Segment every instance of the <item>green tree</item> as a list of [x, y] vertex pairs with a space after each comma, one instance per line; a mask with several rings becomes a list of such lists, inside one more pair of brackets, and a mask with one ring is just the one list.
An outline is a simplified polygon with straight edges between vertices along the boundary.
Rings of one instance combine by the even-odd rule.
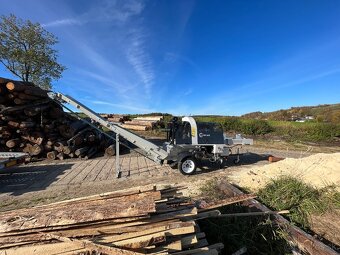
[[0, 61], [10, 72], [24, 81], [31, 82], [45, 89], [50, 89], [52, 80], [56, 80], [60, 78], [62, 73], [66, 68], [57, 62], [57, 51], [52, 48], [58, 41], [56, 37], [51, 33], [47, 31], [38, 23], [34, 23], [29, 20], [23, 20], [12, 14], [8, 16], [0, 16]]

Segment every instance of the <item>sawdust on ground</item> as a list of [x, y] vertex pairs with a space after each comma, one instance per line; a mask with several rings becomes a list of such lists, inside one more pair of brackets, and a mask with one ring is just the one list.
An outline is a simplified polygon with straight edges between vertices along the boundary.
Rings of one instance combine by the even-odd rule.
[[331, 185], [336, 185], [336, 189], [340, 191], [340, 153], [333, 153], [329, 154], [319, 153], [303, 158], [296, 159], [292, 158], [288, 158], [281, 161], [262, 166], [255, 166], [235, 172], [229, 176], [230, 180], [239, 186], [248, 188], [253, 191], [256, 191], [266, 185], [270, 180], [275, 179], [281, 176], [290, 176], [299, 178], [315, 187], [320, 188]]

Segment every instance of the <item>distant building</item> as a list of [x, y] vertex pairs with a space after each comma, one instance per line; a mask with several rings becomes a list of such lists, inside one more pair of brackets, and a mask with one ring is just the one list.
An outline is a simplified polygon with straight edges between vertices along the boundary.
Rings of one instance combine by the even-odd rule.
[[301, 118], [297, 118], [293, 121], [298, 122], [304, 122], [312, 120], [314, 120], [314, 117], [312, 116], [306, 116]]
[[304, 118], [298, 118], [294, 121], [297, 122], [306, 122], [306, 119]]

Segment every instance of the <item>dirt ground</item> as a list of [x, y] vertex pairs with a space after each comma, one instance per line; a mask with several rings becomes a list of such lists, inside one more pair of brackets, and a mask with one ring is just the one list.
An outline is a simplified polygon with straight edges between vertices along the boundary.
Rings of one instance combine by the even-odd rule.
[[[298, 160], [314, 154], [310, 151], [304, 150], [277, 149], [254, 146], [255, 147], [245, 147], [240, 151], [245, 154], [241, 157], [241, 163], [236, 166], [233, 162], [234, 157], [230, 157], [225, 167], [221, 169], [211, 163], [207, 163], [192, 176], [183, 176], [177, 169], [173, 169], [166, 165], [161, 166], [135, 153], [126, 154], [121, 156], [119, 164], [121, 169], [120, 178], [116, 178], [115, 163], [115, 157], [109, 158], [100, 157], [88, 160], [71, 159], [62, 161], [42, 161], [8, 169], [0, 172], [0, 211], [4, 211], [14, 209], [49, 203], [79, 197], [151, 184], [164, 185], [183, 185], [189, 187], [183, 192], [185, 196], [195, 197], [199, 195], [199, 189], [208, 179], [215, 178], [224, 179], [239, 184], [238, 179], [241, 173], [248, 173], [257, 169], [271, 169], [274, 164], [282, 164], [281, 162], [271, 163], [267, 161], [268, 155], [290, 158], [288, 160]], [[314, 227], [329, 240], [329, 231], [325, 230], [325, 223]], [[339, 152], [335, 158], [339, 160]]]
[[[75, 197], [85, 196], [99, 193], [112, 191], [151, 184], [177, 185], [183, 185], [188, 186], [187, 195], [192, 196], [196, 194], [199, 183], [203, 183], [208, 179], [215, 177], [226, 178], [242, 170], [249, 169], [255, 166], [260, 166], [268, 164], [266, 151], [257, 152], [257, 148], [246, 147], [240, 151], [245, 153], [241, 158], [241, 162], [238, 166], [233, 163], [233, 157], [230, 157], [225, 167], [221, 169], [209, 162], [193, 176], [183, 176], [177, 169], [173, 169], [166, 165], [161, 166], [136, 153], [122, 155], [119, 162], [121, 171], [120, 178], [116, 178], [115, 163], [115, 157], [109, 158], [100, 157], [88, 160], [71, 159], [62, 161], [43, 161], [12, 168], [0, 172], [0, 211], [41, 204], [58, 201]], [[276, 152], [277, 156], [301, 157], [301, 153], [293, 151]]]

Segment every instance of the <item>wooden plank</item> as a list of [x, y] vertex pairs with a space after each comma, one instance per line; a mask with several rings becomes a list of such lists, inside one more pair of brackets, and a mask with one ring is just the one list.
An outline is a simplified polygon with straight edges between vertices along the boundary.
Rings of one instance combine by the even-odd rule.
[[242, 194], [235, 196], [221, 200], [219, 200], [216, 202], [212, 202], [203, 208], [200, 208], [199, 211], [211, 210], [212, 209], [218, 208], [223, 206], [241, 202], [251, 199], [256, 198], [256, 195], [252, 194]]
[[106, 161], [107, 160], [99, 159], [95, 159], [98, 160], [97, 164], [93, 167], [91, 171], [84, 177], [83, 181], [86, 182], [90, 182], [94, 181], [95, 178], [99, 173], [104, 165], [105, 165]]
[[56, 184], [69, 184], [76, 175], [79, 174], [86, 165], [88, 163], [85, 161], [77, 161], [71, 168], [68, 172], [61, 176], [59, 180], [57, 180]]
[[[200, 248], [192, 249], [184, 251], [176, 252], [172, 254], [177, 255], [181, 255], [198, 254], [211, 254], [208, 252], [216, 250], [221, 250], [225, 247], [224, 246], [222, 243], [218, 243], [209, 246]], [[216, 254], [214, 251], [212, 254]]]
[[85, 248], [90, 249], [95, 251], [110, 255], [136, 255], [141, 254], [136, 252], [121, 249], [113, 247], [105, 246], [100, 244], [94, 243], [88, 240], [82, 240], [72, 239], [55, 235], [51, 235], [52, 237], [56, 239], [67, 243], [71, 243], [75, 245], [75, 247], [78, 247], [82, 245], [84, 249]]
[[115, 163], [115, 157], [111, 157], [113, 158], [109, 158], [106, 162], [101, 171], [96, 178], [95, 181], [98, 181], [107, 180], [108, 177], [110, 172], [111, 166], [112, 168]]
[[[160, 233], [155, 233], [148, 235], [129, 239], [115, 242], [112, 242], [113, 245], [118, 247], [122, 247], [132, 249], [137, 249], [146, 247], [152, 245], [162, 243], [166, 241], [166, 234], [163, 232], [158, 232]], [[104, 236], [104, 240], [102, 242], [106, 244], [111, 243]]]
[[181, 239], [181, 244], [184, 249], [185, 247], [185, 249], [190, 247], [193, 246], [193, 245], [198, 243], [198, 239], [196, 235], [197, 234], [193, 235], [186, 236], [182, 238]]
[[99, 160], [97, 159], [94, 159], [90, 160], [86, 160], [87, 164], [86, 167], [81, 170], [69, 183], [72, 184], [83, 183], [83, 182], [86, 177], [95, 167], [98, 164]]
[[182, 245], [180, 240], [176, 240], [174, 241], [173, 241], [164, 245], [161, 245], [157, 247], [146, 247], [146, 253], [151, 254], [157, 254], [159, 255], [164, 254], [168, 254], [174, 252], [181, 251], [182, 249]]
[[[110, 198], [102, 200], [87, 201], [77, 206], [62, 205], [57, 208], [39, 207], [41, 208], [33, 208], [2, 213], [0, 215], [0, 232], [6, 232], [15, 230], [51, 226], [56, 226], [72, 224], [83, 222], [123, 217], [140, 216], [145, 215], [151, 212], [155, 212], [155, 200], [160, 198], [160, 192], [156, 191], [152, 192], [148, 192], [121, 197], [114, 198]], [[25, 223], [25, 228], [21, 228], [22, 223]]]
[[27, 255], [31, 254], [38, 255], [43, 255], [50, 254], [48, 255], [57, 254], [63, 254], [69, 252], [78, 252], [82, 251], [84, 248], [83, 244], [67, 243], [64, 242], [62, 243], [38, 244], [36, 245], [17, 247], [12, 248], [0, 249], [0, 254], [13, 255]]
[[103, 170], [109, 159], [110, 158], [105, 158], [107, 159], [101, 159], [101, 161], [97, 166], [97, 170], [90, 174], [87, 178], [88, 180], [93, 182], [96, 181], [96, 180], [100, 174]]
[[[0, 234], [0, 243], [10, 243], [16, 241], [34, 241], [39, 240], [40, 236], [36, 234], [39, 232], [46, 232], [59, 233], [65, 236], [70, 237], [74, 237], [93, 236], [105, 234], [118, 234], [125, 233], [131, 231], [138, 231], [146, 227], [141, 226], [137, 227], [134, 225], [140, 225], [139, 222], [141, 220], [145, 220], [150, 216], [140, 216], [138, 217], [121, 218], [109, 220], [103, 220], [95, 222], [89, 222], [70, 225], [62, 226], [57, 226], [23, 230], [3, 233]], [[129, 224], [132, 226], [125, 226]]]
[[193, 233], [195, 232], [195, 227], [192, 223], [188, 226], [181, 227], [169, 229], [145, 235], [138, 236], [138, 235], [132, 238], [124, 239], [125, 240], [116, 241], [114, 240], [118, 237], [112, 236], [105, 236], [101, 238], [96, 240], [101, 242], [102, 243], [111, 243], [115, 245], [120, 247], [133, 248], [140, 248], [149, 246], [153, 244], [154, 240], [158, 240], [159, 237], [162, 241], [163, 240], [163, 236], [172, 236], [183, 235]]
[[[153, 224], [149, 224], [145, 226], [150, 228], [143, 230], [142, 230], [119, 235], [111, 236], [106, 239], [109, 242], [114, 242], [121, 241], [147, 235], [155, 233], [162, 232], [173, 233], [169, 230], [186, 227], [190, 227], [194, 226], [194, 222], [180, 222], [176, 223], [171, 223], [163, 225], [157, 226], [153, 226]], [[95, 239], [100, 241], [102, 239], [98, 238], [100, 239]]]

